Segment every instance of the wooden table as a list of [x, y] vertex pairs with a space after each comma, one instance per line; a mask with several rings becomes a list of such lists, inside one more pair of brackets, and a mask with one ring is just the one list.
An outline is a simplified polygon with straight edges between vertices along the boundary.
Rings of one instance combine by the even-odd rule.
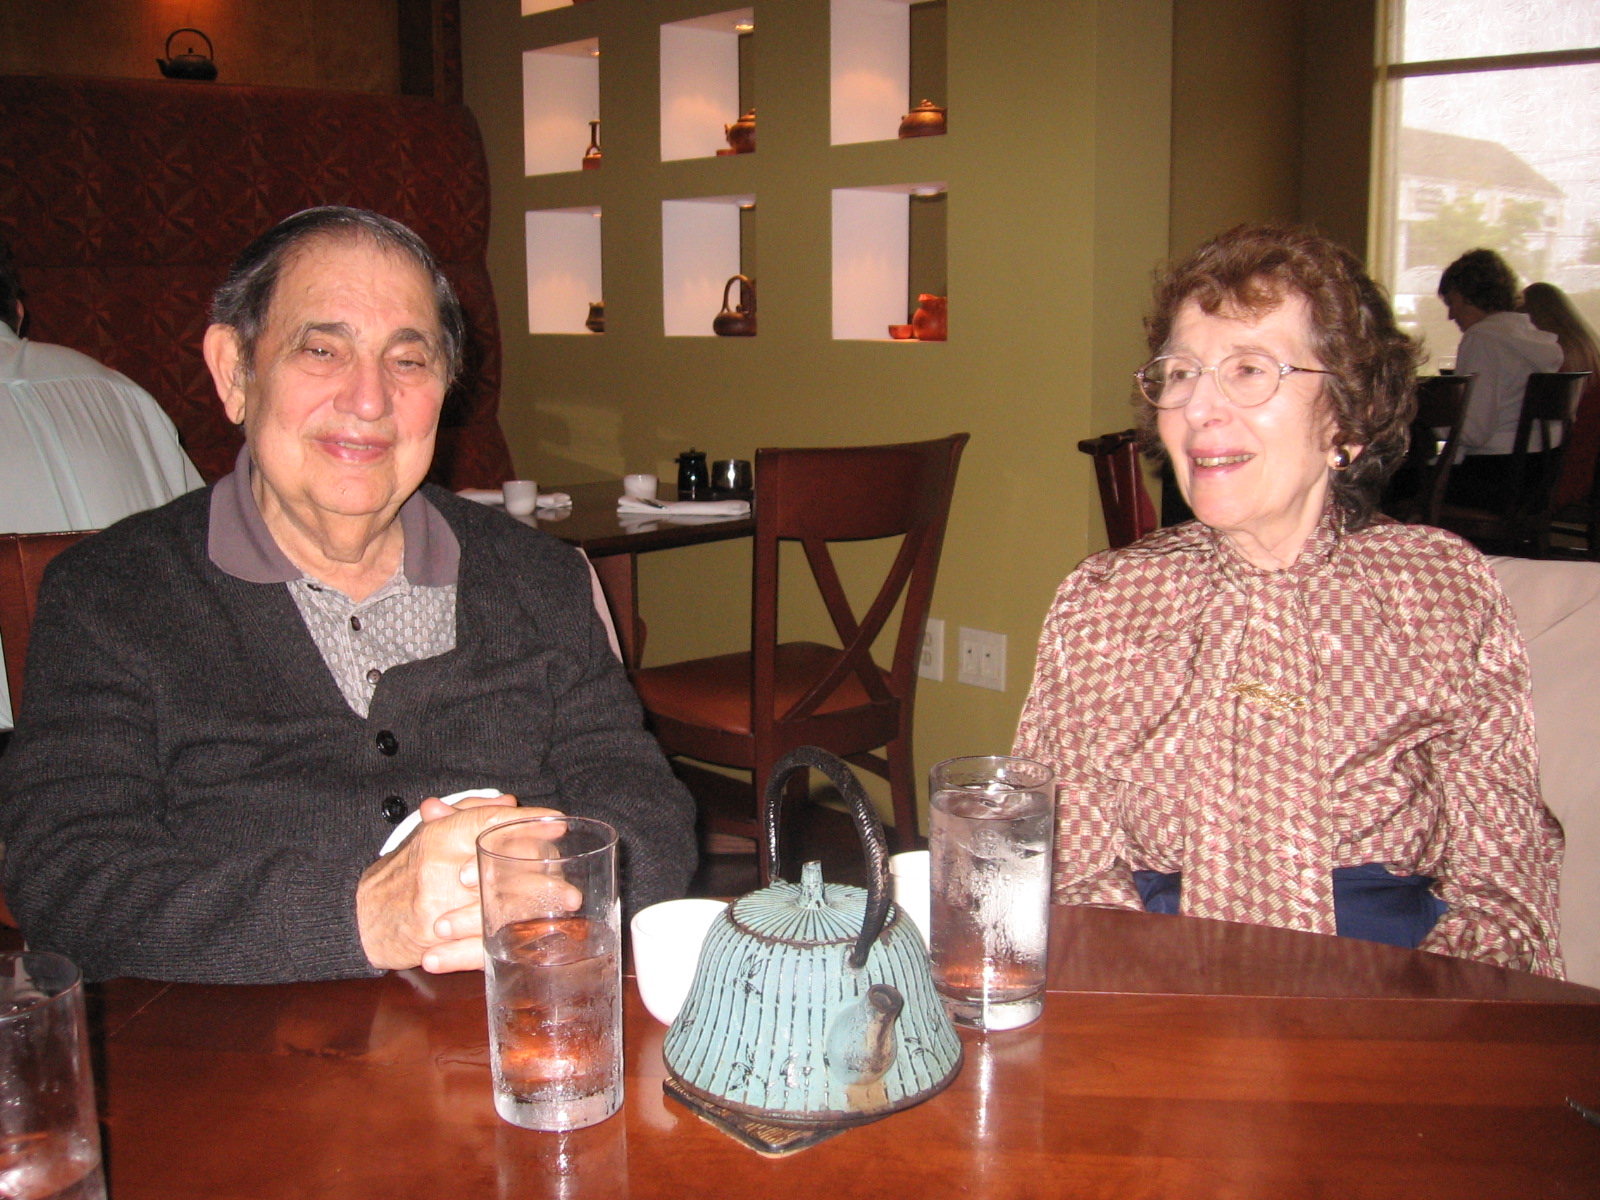
[[620, 517], [615, 506], [622, 490], [620, 480], [546, 488], [569, 494], [574, 506], [563, 510], [541, 510], [536, 514], [538, 527], [582, 550], [591, 560], [611, 608], [626, 665], [632, 670], [641, 664], [645, 630], [637, 611], [637, 554], [651, 551], [749, 537], [754, 533], [754, 517], [713, 520], [639, 516]]
[[1031, 1028], [987, 1038], [964, 1033], [966, 1063], [953, 1087], [923, 1105], [784, 1160], [762, 1159], [663, 1098], [662, 1028], [645, 1013], [629, 980], [626, 1005], [626, 1106], [609, 1122], [568, 1135], [536, 1134], [503, 1124], [491, 1109], [481, 975], [429, 978], [413, 971], [368, 981], [235, 988], [119, 981], [101, 988], [102, 1095], [112, 1191], [117, 1200], [275, 1197], [552, 1197], [889, 1198], [1088, 1196], [1124, 1197], [1574, 1197], [1600, 1194], [1600, 1132], [1564, 1105], [1567, 1095], [1600, 1106], [1600, 991], [1389, 947], [1195, 919], [1066, 908], [1053, 916], [1051, 989], [1043, 1019]]

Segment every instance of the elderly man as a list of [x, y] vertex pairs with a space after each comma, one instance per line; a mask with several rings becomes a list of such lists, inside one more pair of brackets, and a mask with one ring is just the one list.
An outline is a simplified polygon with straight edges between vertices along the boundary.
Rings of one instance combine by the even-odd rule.
[[[558, 540], [422, 483], [444, 396], [458, 365], [464, 325], [453, 292], [414, 233], [371, 212], [325, 207], [294, 215], [247, 247], [216, 297], [204, 352], [226, 410], [247, 438], [234, 472], [210, 488], [127, 520], [61, 556], [45, 581], [30, 651], [28, 707], [0, 768], [0, 834], [8, 845], [4, 889], [32, 945], [70, 954], [91, 978], [125, 975], [235, 983], [337, 977], [419, 966], [431, 972], [478, 968], [482, 959], [473, 841], [484, 827], [531, 812], [564, 811], [606, 819], [621, 833], [624, 901], [632, 908], [681, 894], [693, 867], [692, 805], [642, 725], [639, 707], [593, 608], [585, 562]], [[378, 856], [391, 831], [415, 809], [423, 822], [391, 855]], [[504, 794], [449, 808], [437, 796], [487, 786]]]

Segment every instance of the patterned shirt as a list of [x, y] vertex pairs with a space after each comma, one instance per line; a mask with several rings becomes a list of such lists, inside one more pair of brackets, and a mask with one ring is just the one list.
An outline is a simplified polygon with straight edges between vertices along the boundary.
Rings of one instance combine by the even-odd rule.
[[1044, 626], [1034, 683], [1023, 712], [1014, 752], [1052, 764], [1059, 774], [1055, 901], [1141, 909], [1132, 870], [1182, 871], [1182, 913], [1334, 934], [1332, 869], [1377, 862], [1398, 874], [1425, 873], [1449, 908], [1420, 948], [1559, 977], [1557, 894], [1563, 834], [1539, 797], [1526, 653], [1508, 604], [1482, 555], [1442, 530], [1385, 523], [1344, 535], [1331, 506], [1296, 562], [1284, 571], [1265, 571], [1248, 563], [1225, 537], [1196, 522], [1165, 529], [1122, 551], [1094, 555], [1065, 580]]
[[306, 576], [287, 584], [308, 630], [349, 706], [364, 719], [369, 713], [371, 698], [383, 673], [394, 666], [443, 654], [455, 648], [456, 585], [424, 587], [407, 581], [403, 568], [379, 590], [358, 604], [342, 592]]

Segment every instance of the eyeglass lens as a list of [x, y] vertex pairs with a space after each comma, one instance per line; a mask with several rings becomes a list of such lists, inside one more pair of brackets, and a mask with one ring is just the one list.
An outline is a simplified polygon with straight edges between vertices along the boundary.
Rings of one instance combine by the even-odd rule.
[[1243, 408], [1263, 404], [1276, 393], [1282, 376], [1282, 366], [1274, 359], [1261, 353], [1243, 352], [1225, 358], [1213, 368], [1206, 368], [1196, 359], [1186, 356], [1163, 356], [1147, 364], [1140, 374], [1141, 388], [1147, 399], [1160, 408], [1174, 408], [1184, 406], [1195, 393], [1201, 375], [1208, 370], [1215, 370], [1218, 385], [1230, 402]]

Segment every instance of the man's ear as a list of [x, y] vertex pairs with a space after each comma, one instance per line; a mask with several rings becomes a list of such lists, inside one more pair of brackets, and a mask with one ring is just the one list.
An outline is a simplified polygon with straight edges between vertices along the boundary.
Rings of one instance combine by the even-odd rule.
[[245, 396], [240, 369], [240, 348], [238, 336], [233, 326], [213, 324], [208, 327], [203, 340], [203, 356], [229, 420], [237, 425], [243, 423], [245, 415]]

